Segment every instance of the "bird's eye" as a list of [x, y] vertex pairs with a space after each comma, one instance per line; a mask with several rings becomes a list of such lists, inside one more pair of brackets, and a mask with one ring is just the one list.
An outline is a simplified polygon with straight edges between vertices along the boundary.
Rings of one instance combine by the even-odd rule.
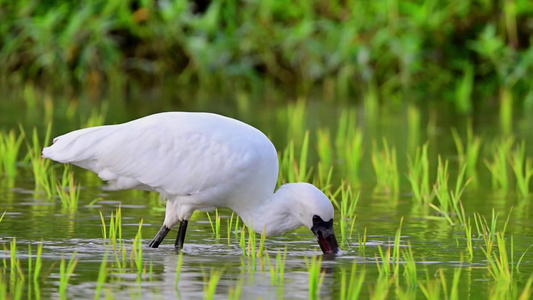
[[321, 221], [321, 218], [319, 216], [315, 215], [313, 217], [313, 223], [317, 223]]

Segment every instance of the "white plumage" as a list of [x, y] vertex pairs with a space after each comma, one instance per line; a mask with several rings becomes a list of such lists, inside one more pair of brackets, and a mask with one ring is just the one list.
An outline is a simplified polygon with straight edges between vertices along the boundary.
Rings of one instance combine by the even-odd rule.
[[[279, 234], [303, 225], [314, 231], [324, 252], [337, 252], [338, 248], [332, 229], [333, 208], [326, 196], [314, 186], [306, 183], [294, 183], [284, 185], [274, 194], [278, 173], [278, 163], [276, 150], [270, 141], [262, 132], [240, 121], [215, 114], [204, 113], [167, 112], [152, 115], [122, 124], [101, 126], [77, 130], [55, 138], [52, 146], [43, 149], [42, 156], [63, 163], [71, 163], [96, 173], [103, 180], [108, 181], [110, 189], [139, 189], [159, 192], [168, 202], [163, 226], [150, 245], [156, 248], [169, 230], [180, 221], [181, 227], [176, 246], [181, 248], [188, 221], [195, 209], [207, 210], [219, 207], [227, 207], [235, 211], [245, 223], [259, 233], [266, 229], [266, 235]], [[313, 228], [320, 225], [320, 220], [325, 224], [318, 234]]]

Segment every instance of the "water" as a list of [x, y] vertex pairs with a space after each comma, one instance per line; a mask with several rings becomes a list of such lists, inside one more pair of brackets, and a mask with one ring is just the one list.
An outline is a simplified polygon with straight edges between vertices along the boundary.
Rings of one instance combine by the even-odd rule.
[[[320, 250], [311, 231], [302, 227], [284, 235], [266, 238], [265, 245], [271, 264], [275, 266], [277, 253], [287, 252], [283, 285], [272, 283], [268, 263], [245, 256], [233, 228], [228, 240], [227, 226], [231, 211], [222, 210], [220, 239], [215, 237], [205, 213], [197, 212], [189, 223], [183, 254], [183, 264], [176, 289], [176, 271], [179, 257], [173, 248], [177, 228], [173, 229], [157, 250], [146, 247], [161, 225], [164, 217], [164, 205], [152, 194], [135, 191], [104, 191], [97, 177], [80, 169], [75, 169], [76, 181], [82, 185], [78, 211], [71, 212], [61, 207], [61, 202], [34, 191], [33, 176], [25, 162], [21, 162], [14, 186], [8, 186], [4, 180], [0, 185], [0, 212], [7, 211], [0, 225], [0, 264], [2, 275], [0, 281], [9, 287], [11, 272], [10, 241], [16, 237], [17, 253], [23, 272], [27, 272], [29, 256], [35, 261], [37, 245], [43, 243], [43, 265], [37, 288], [30, 279], [23, 281], [23, 295], [39, 293], [44, 298], [59, 298], [60, 260], [75, 257], [77, 263], [65, 294], [70, 299], [94, 298], [101, 262], [106, 256], [108, 276], [99, 297], [165, 299], [170, 298], [203, 299], [208, 280], [221, 271], [215, 298], [225, 299], [239, 289], [241, 299], [310, 299], [308, 263]], [[342, 245], [342, 255], [334, 259], [325, 256], [322, 263], [323, 279], [319, 293], [320, 299], [339, 299], [342, 288], [341, 274], [357, 264], [358, 278], [364, 275], [362, 298], [375, 296], [380, 289], [378, 263], [383, 263], [379, 253], [393, 246], [396, 233], [402, 221], [400, 249], [403, 254], [411, 247], [416, 263], [418, 285], [408, 285], [403, 272], [405, 264], [402, 260], [398, 277], [389, 281], [389, 296], [424, 299], [421, 286], [440, 279], [440, 271], [446, 280], [449, 295], [455, 268], [460, 268], [459, 295], [461, 299], [487, 298], [493, 294], [495, 281], [487, 271], [486, 246], [480, 236], [474, 236], [474, 258], [467, 258], [465, 230], [460, 224], [451, 225], [431, 208], [414, 202], [406, 177], [407, 171], [407, 155], [428, 139], [430, 146], [431, 171], [433, 175], [438, 154], [450, 160], [451, 178], [455, 181], [457, 156], [450, 129], [455, 126], [462, 135], [469, 120], [435, 108], [419, 108], [420, 121], [414, 122], [409, 112], [412, 107], [397, 106], [370, 117], [359, 107], [309, 103], [304, 106], [306, 115], [303, 130], [283, 116], [296, 106], [252, 104], [246, 109], [217, 106], [213, 111], [224, 112], [254, 125], [268, 134], [279, 150], [284, 149], [291, 138], [311, 129], [310, 165], [316, 168], [318, 157], [315, 146], [315, 133], [318, 128], [329, 128], [335, 133], [340, 111], [352, 109], [357, 113], [357, 123], [364, 133], [364, 154], [359, 174], [360, 184], [353, 190], [360, 193], [353, 232]], [[513, 257], [512, 268], [533, 241], [533, 224], [529, 199], [523, 199], [511, 188], [506, 194], [490, 189], [490, 176], [481, 159], [477, 166], [479, 175], [477, 188], [468, 188], [462, 200], [467, 216], [472, 217], [475, 211], [490, 220], [493, 209], [498, 215], [498, 232], [509, 217], [506, 233], [508, 255]], [[397, 148], [401, 191], [397, 197], [373, 193], [376, 181], [370, 158], [372, 141], [380, 141], [384, 137]], [[120, 205], [122, 212], [122, 235], [126, 252], [125, 264], [120, 266], [108, 242], [102, 238], [100, 211], [109, 227], [109, 217]], [[15, 128], [20, 121], [25, 128], [35, 127], [44, 128], [41, 118], [29, 118], [28, 114], [40, 114], [26, 111], [20, 103], [10, 104], [3, 102], [0, 107], [13, 113], [0, 118], [1, 129]], [[496, 115], [480, 114], [472, 118], [474, 131], [488, 144], [501, 134]], [[533, 270], [533, 253], [527, 252], [522, 259], [519, 271], [513, 270], [513, 281], [520, 293]], [[129, 255], [142, 219], [142, 276], [137, 275], [137, 267]], [[58, 134], [77, 128], [88, 113], [80, 111], [77, 121], [70, 121], [58, 116], [54, 117], [53, 133]], [[528, 142], [532, 139], [528, 116], [519, 116], [514, 120], [515, 136]], [[342, 161], [336, 161], [332, 184], [338, 187], [346, 177]], [[124, 120], [128, 117], [109, 109], [107, 124]], [[340, 232], [337, 213], [335, 221], [337, 237], [340, 242]], [[484, 159], [492, 156], [485, 147], [480, 154]], [[367, 235], [364, 250], [360, 239], [366, 230]], [[207, 107], [197, 107], [192, 110], [211, 110]], [[135, 116], [143, 115], [141, 110]]]

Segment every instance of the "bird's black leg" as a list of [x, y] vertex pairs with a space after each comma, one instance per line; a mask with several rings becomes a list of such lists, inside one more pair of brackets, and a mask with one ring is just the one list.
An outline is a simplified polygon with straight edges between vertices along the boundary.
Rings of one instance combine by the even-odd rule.
[[186, 220], [182, 220], [180, 223], [180, 225], [177, 237], [175, 244], [175, 249], [178, 250], [182, 249], [184, 243], [186, 231], [188, 223], [188, 221]]
[[150, 243], [149, 246], [149, 247], [154, 248], [158, 248], [159, 245], [163, 240], [170, 230], [170, 228], [169, 228], [164, 225], [163, 225]]

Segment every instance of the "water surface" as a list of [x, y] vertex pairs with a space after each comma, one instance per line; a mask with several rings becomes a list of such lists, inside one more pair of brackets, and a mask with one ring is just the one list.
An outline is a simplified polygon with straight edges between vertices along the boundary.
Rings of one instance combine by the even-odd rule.
[[[241, 284], [240, 299], [309, 299], [309, 276], [307, 262], [321, 251], [310, 230], [301, 227], [284, 235], [266, 238], [265, 245], [271, 263], [275, 264], [276, 254], [286, 252], [284, 284], [272, 283], [269, 268], [262, 259], [245, 256], [239, 244], [240, 236], [231, 231], [228, 244], [227, 224], [232, 211], [222, 210], [220, 238], [216, 238], [204, 212], [197, 212], [189, 223], [177, 288], [175, 287], [178, 256], [173, 248], [177, 228], [173, 229], [158, 249], [146, 247], [161, 225], [164, 217], [164, 206], [157, 197], [145, 192], [126, 191], [112, 192], [103, 190], [100, 180], [82, 169], [74, 168], [76, 180], [82, 187], [77, 211], [62, 208], [58, 198], [48, 199], [45, 194], [34, 190], [33, 176], [22, 154], [18, 175], [12, 187], [4, 181], [0, 184], [0, 212], [7, 211], [0, 225], [0, 255], [4, 282], [8, 285], [11, 272], [10, 241], [16, 239], [17, 253], [22, 269], [28, 271], [28, 258], [35, 260], [37, 245], [43, 243], [43, 264], [38, 293], [47, 298], [59, 298], [59, 265], [62, 258], [69, 260], [73, 254], [78, 262], [67, 288], [66, 297], [73, 299], [94, 298], [99, 270], [103, 259], [107, 258], [108, 276], [101, 295], [115, 298], [164, 299], [179, 297], [186, 299], [203, 298], [206, 284], [213, 272], [222, 272], [216, 291], [216, 298], [225, 299]], [[302, 127], [292, 123], [291, 112], [297, 105], [250, 104], [247, 108], [218, 105], [193, 107], [166, 106], [137, 111], [130, 116], [108, 109], [105, 123], [121, 122], [156, 110], [181, 109], [221, 112], [247, 122], [259, 128], [270, 136], [280, 152], [294, 138], [310, 130], [311, 142], [308, 164], [317, 173], [316, 130], [327, 128], [335, 132], [342, 111], [352, 111], [363, 134], [364, 153], [357, 184], [353, 183], [353, 189], [360, 197], [356, 212], [357, 218], [353, 232], [342, 243], [342, 255], [334, 259], [323, 258], [322, 267], [324, 277], [320, 290], [320, 299], [339, 299], [341, 291], [341, 272], [357, 264], [358, 271], [366, 271], [362, 293], [365, 298], [376, 294], [379, 271], [376, 263], [383, 263], [378, 251], [394, 245], [394, 237], [402, 221], [400, 246], [403, 252], [412, 247], [420, 283], [429, 278], [437, 278], [441, 268], [450, 286], [455, 268], [461, 267], [460, 299], [488, 298], [495, 281], [487, 273], [487, 262], [482, 238], [474, 235], [474, 257], [467, 258], [465, 228], [459, 224], [451, 225], [428, 206], [416, 204], [407, 181], [407, 155], [425, 142], [429, 141], [432, 175], [436, 167], [436, 156], [440, 155], [450, 161], [451, 179], [457, 174], [457, 153], [450, 130], [456, 127], [464, 138], [468, 123], [472, 122], [474, 131], [487, 144], [508, 133], [502, 132], [496, 114], [482, 114], [471, 117], [456, 117], [453, 113], [430, 107], [414, 108], [420, 114], [419, 121], [414, 120], [409, 107], [398, 106], [369, 116], [362, 107], [311, 102], [303, 105], [305, 116]], [[472, 218], [475, 211], [489, 220], [493, 211], [498, 214], [498, 230], [501, 231], [507, 217], [506, 240], [513, 243], [511, 268], [532, 243], [533, 224], [529, 199], [520, 197], [513, 188], [504, 193], [492, 190], [488, 171], [481, 158], [477, 166], [479, 175], [476, 187], [468, 187], [462, 199], [467, 216]], [[370, 158], [373, 141], [380, 142], [384, 136], [396, 148], [401, 179], [401, 192], [395, 197], [374, 192], [376, 179]], [[33, 126], [44, 129], [42, 113], [27, 111], [21, 99], [13, 98], [11, 104], [2, 102], [2, 110], [11, 112], [0, 117], [0, 130], [18, 129], [18, 123], [30, 133]], [[119, 260], [102, 234], [101, 212], [109, 226], [109, 217], [120, 205], [122, 213], [122, 235], [127, 257], [125, 267], [117, 266]], [[70, 120], [58, 115], [52, 117], [54, 135], [81, 127], [89, 114], [80, 107]], [[513, 281], [521, 291], [533, 269], [533, 254], [527, 252], [522, 259], [519, 272], [514, 270]], [[143, 271], [141, 276], [129, 255], [142, 219]], [[531, 120], [526, 116], [517, 116], [514, 122], [514, 136], [531, 144]], [[335, 189], [348, 179], [344, 160], [335, 160], [332, 184]], [[400, 276], [401, 294], [425, 298], [419, 287], [406, 284]], [[22, 294], [35, 294], [35, 286], [26, 279]], [[492, 155], [487, 147], [483, 147], [480, 155], [485, 158]], [[366, 244], [363, 250], [360, 238], [366, 230]], [[337, 211], [336, 228], [338, 240], [340, 231]], [[390, 296], [400, 292], [390, 287]], [[57, 163], [58, 175], [63, 168]]]

